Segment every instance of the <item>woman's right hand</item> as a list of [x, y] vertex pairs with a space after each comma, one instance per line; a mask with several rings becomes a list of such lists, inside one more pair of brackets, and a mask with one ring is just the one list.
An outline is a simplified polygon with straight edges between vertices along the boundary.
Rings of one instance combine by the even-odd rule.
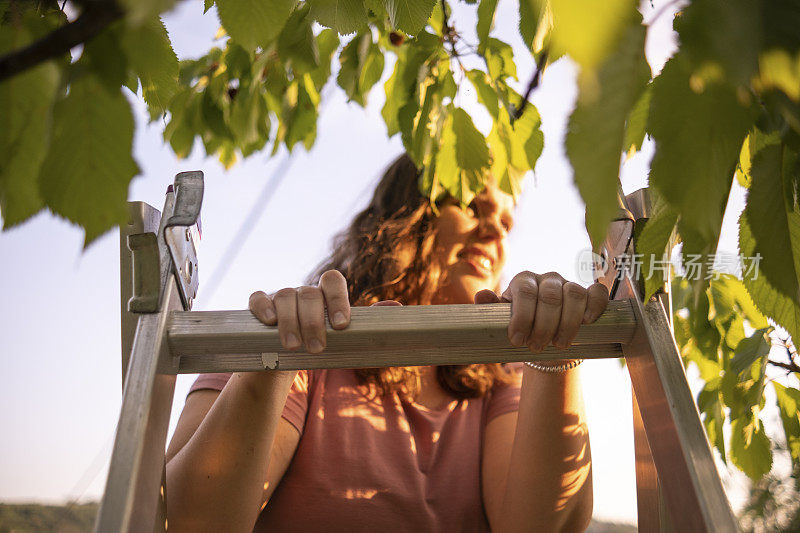
[[278, 291], [271, 297], [261, 291], [254, 292], [249, 298], [249, 308], [253, 315], [266, 325], [277, 326], [282, 345], [285, 349], [294, 351], [304, 345], [309, 353], [320, 353], [326, 347], [326, 332], [324, 312], [327, 308], [329, 320], [333, 329], [344, 329], [350, 324], [350, 307], [346, 280], [339, 271], [329, 270], [321, 275], [318, 287], [304, 286], [297, 288], [285, 288]]

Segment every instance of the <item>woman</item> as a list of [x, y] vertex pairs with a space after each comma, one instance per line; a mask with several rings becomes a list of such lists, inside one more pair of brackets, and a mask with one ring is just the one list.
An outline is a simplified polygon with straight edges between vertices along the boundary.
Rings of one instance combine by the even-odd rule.
[[[592, 512], [591, 461], [577, 362], [552, 361], [510, 370], [501, 365], [217, 374], [200, 376], [192, 388], [167, 453], [168, 518], [170, 530], [249, 531], [254, 530], [341, 531], [385, 529], [391, 531], [579, 531], [587, 528]], [[325, 309], [335, 330], [348, 327], [351, 305], [410, 305], [512, 302], [509, 341], [537, 353], [550, 344], [566, 349], [582, 324], [594, 321], [604, 311], [609, 293], [598, 283], [586, 289], [555, 274], [517, 273], [500, 298], [495, 294], [505, 258], [505, 238], [512, 225], [513, 199], [492, 183], [464, 210], [451, 198], [434, 209], [417, 189], [418, 169], [406, 155], [392, 163], [377, 187], [370, 204], [337, 239], [333, 255], [304, 288], [280, 290], [271, 297], [259, 291], [250, 297], [249, 310], [266, 325], [277, 325], [284, 348], [325, 354]]]

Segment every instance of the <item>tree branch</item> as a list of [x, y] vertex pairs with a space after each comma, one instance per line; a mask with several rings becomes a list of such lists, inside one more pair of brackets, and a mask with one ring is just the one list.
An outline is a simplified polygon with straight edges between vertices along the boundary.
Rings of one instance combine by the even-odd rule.
[[793, 361], [786, 363], [770, 360], [768, 358], [767, 363], [778, 367], [783, 368], [790, 372], [795, 372], [800, 373], [800, 366], [796, 365]]
[[536, 69], [529, 83], [519, 108], [514, 112], [513, 119], [515, 120], [521, 117], [528, 102], [528, 100], [533, 90], [538, 87], [544, 67], [548, 58], [548, 50], [546, 47], [541, 53], [536, 63]]
[[48, 60], [58, 57], [66, 53], [74, 46], [84, 43], [94, 37], [116, 20], [122, 17], [123, 11], [113, 2], [90, 2], [77, 19], [59, 28], [37, 41], [32, 43], [26, 47], [10, 52], [0, 57], [0, 82]]

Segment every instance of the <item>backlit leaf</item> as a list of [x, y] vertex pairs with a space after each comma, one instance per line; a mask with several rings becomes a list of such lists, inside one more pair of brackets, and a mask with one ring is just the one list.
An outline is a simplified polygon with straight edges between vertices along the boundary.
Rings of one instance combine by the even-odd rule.
[[652, 212], [640, 233], [636, 236], [635, 245], [636, 254], [642, 254], [642, 263], [641, 274], [645, 281], [645, 290], [643, 296], [645, 300], [649, 299], [655, 292], [663, 286], [666, 276], [669, 272], [670, 264], [670, 252], [667, 248], [676, 225], [678, 217], [677, 213], [658, 195], [653, 195], [653, 201]]
[[652, 94], [651, 86], [649, 84], [638, 98], [627, 119], [625, 126], [625, 135], [623, 143], [623, 151], [627, 153], [629, 157], [641, 149], [645, 137], [647, 121], [649, 113]]
[[298, 72], [306, 72], [315, 69], [319, 64], [320, 59], [316, 41], [313, 34], [311, 25], [313, 20], [310, 16], [310, 7], [308, 3], [301, 4], [291, 13], [278, 38], [278, 52], [281, 58], [286, 62], [290, 61], [293, 69]]
[[140, 171], [131, 156], [134, 124], [130, 106], [120, 91], [109, 92], [96, 77], [85, 76], [71, 83], [69, 95], [57, 104], [54, 113], [52, 144], [42, 167], [39, 180], [42, 197], [52, 211], [83, 227], [85, 231], [84, 246], [88, 246], [93, 240], [115, 226], [127, 221], [127, 198], [129, 181]]
[[750, 225], [744, 212], [739, 219], [739, 251], [745, 258], [743, 281], [756, 306], [767, 317], [771, 318], [791, 335], [793, 339], [800, 339], [800, 303], [795, 299], [789, 298], [776, 289], [763, 274], [755, 275], [759, 268], [757, 262], [747, 258], [755, 257], [755, 243]]
[[744, 416], [731, 421], [731, 440], [730, 453], [732, 462], [750, 478], [755, 481], [759, 480], [771, 470], [772, 464], [772, 455], [769, 440], [765, 433], [763, 424], [758, 417]]
[[775, 381], [771, 381], [776, 394], [776, 400], [780, 411], [780, 415], [786, 438], [787, 446], [793, 462], [795, 466], [800, 466], [800, 392], [798, 389], [784, 386]]
[[553, 56], [557, 57], [565, 53], [570, 55], [578, 64], [587, 69], [592, 69], [600, 65], [613, 51], [624, 34], [628, 25], [630, 11], [638, 6], [638, 2], [631, 0], [609, 0], [602, 3], [602, 8], [593, 0], [550, 0], [553, 20], [553, 30], [550, 38]]
[[494, 18], [498, 0], [482, 0], [478, 6], [478, 19], [476, 29], [477, 35], [480, 43], [485, 42], [489, 35], [494, 23]]
[[[770, 285], [787, 297], [800, 302], [800, 206], [795, 192], [794, 198], [784, 198], [783, 192], [786, 183], [793, 179], [791, 175], [800, 172], [796, 155], [787, 148], [779, 145], [768, 145], [760, 150], [754, 157], [751, 172], [753, 181], [748, 193], [747, 202], [744, 213], [748, 220], [754, 241], [754, 252], [762, 256], [759, 274], [765, 276]], [[764, 224], [767, 219], [770, 223]]]
[[574, 180], [587, 207], [587, 229], [594, 244], [602, 242], [611, 220], [617, 215], [618, 209], [617, 191], [621, 157], [624, 147], [626, 121], [650, 78], [650, 70], [644, 56], [645, 28], [634, 21], [626, 30], [617, 50], [612, 53], [588, 82], [583, 74], [579, 79], [580, 92], [577, 105], [570, 119], [566, 142], [566, 149], [574, 170]]
[[[22, 222], [40, 210], [43, 206], [38, 184], [39, 170], [50, 143], [52, 111], [60, 77], [57, 66], [52, 62], [46, 62], [0, 83], [0, 172], [0, 213], [3, 219], [3, 227], [8, 228]], [[21, 27], [12, 28], [4, 27], [0, 33], [0, 53], [29, 44], [29, 34]]]
[[357, 31], [366, 26], [368, 21], [366, 9], [362, 0], [308, 0], [311, 7], [311, 16], [322, 25], [335, 30], [340, 34], [349, 34]]
[[121, 36], [121, 45], [131, 67], [140, 80], [144, 99], [152, 110], [156, 113], [161, 113], [165, 112], [170, 101], [178, 91], [178, 59], [172, 48], [167, 31], [161, 20], [156, 17], [134, 28], [127, 29]]
[[410, 35], [416, 35], [425, 25], [433, 10], [436, 0], [383, 0], [386, 11], [388, 13], [392, 27], [401, 30]]
[[217, 10], [220, 20], [228, 35], [248, 50], [253, 50], [258, 45], [264, 47], [271, 43], [278, 35], [288, 18], [297, 0], [216, 0]]
[[724, 84], [709, 84], [699, 88], [690, 86], [690, 66], [680, 52], [665, 65], [661, 74], [653, 82], [653, 92], [648, 129], [657, 147], [651, 165], [650, 182], [681, 217], [679, 228], [684, 239], [684, 255], [701, 252], [704, 245], [716, 246], [734, 172], [743, 140], [754, 119], [753, 110], [740, 102], [734, 89]]

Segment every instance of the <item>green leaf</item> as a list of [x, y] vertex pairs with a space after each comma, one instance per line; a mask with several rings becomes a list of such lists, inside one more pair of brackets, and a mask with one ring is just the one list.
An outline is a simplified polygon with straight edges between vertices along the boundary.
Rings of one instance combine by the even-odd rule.
[[416, 35], [419, 31], [423, 29], [429, 17], [431, 16], [436, 0], [383, 0], [386, 11], [388, 13], [392, 27], [401, 30], [410, 35]]
[[754, 481], [759, 480], [771, 470], [772, 464], [772, 455], [769, 440], [765, 433], [761, 420], [755, 416], [744, 416], [731, 421], [731, 444], [730, 449], [731, 459], [734, 464]]
[[751, 173], [753, 182], [749, 190], [744, 214], [748, 219], [754, 241], [754, 252], [762, 257], [759, 267], [759, 275], [763, 275], [771, 285], [785, 296], [800, 302], [800, 206], [796, 195], [792, 198], [784, 198], [784, 185], [793, 179], [791, 174], [798, 172], [797, 157], [787, 148], [777, 145], [768, 145], [760, 150], [753, 160]]
[[157, 17], [134, 28], [130, 28], [122, 34], [120, 43], [130, 65], [140, 80], [144, 99], [152, 111], [158, 114], [165, 112], [170, 101], [178, 91], [178, 59], [171, 45], [167, 31], [162, 21]]
[[[60, 80], [59, 68], [53, 62], [45, 62], [0, 83], [0, 155], [0, 211], [2, 215], [4, 228], [9, 228], [24, 221], [39, 211], [43, 206], [38, 185], [39, 171], [50, 143], [52, 111]], [[4, 27], [0, 34], [0, 53], [29, 44], [30, 36], [22, 27]]]
[[258, 46], [266, 47], [277, 37], [283, 27], [296, 3], [296, 0], [216, 0], [217, 10], [222, 25], [230, 37], [243, 46], [246, 50], [251, 51]]
[[204, 0], [204, 9], [203, 13], [205, 14], [206, 13], [214, 6], [215, 0]]
[[690, 67], [680, 52], [667, 63], [662, 72], [653, 82], [653, 92], [648, 129], [656, 144], [656, 152], [651, 164], [650, 183], [681, 216], [679, 230], [684, 239], [684, 255], [701, 252], [704, 245], [716, 246], [737, 160], [742, 142], [754, 119], [752, 108], [741, 104], [734, 89], [725, 84], [709, 84], [703, 87], [690, 86]]
[[107, 28], [94, 38], [87, 42], [81, 56], [83, 60], [75, 66], [77, 71], [90, 70], [91, 74], [95, 76], [105, 84], [109, 91], [115, 91], [128, 80], [127, 69], [127, 59], [121, 47], [121, 33], [125, 29], [123, 23], [116, 23]]
[[601, 243], [606, 233], [609, 223], [618, 213], [618, 188], [621, 154], [624, 148], [626, 119], [645, 88], [650, 77], [650, 70], [644, 55], [645, 27], [633, 22], [625, 31], [617, 49], [588, 81], [583, 74], [579, 79], [580, 92], [577, 105], [570, 119], [566, 142], [566, 149], [574, 170], [574, 180], [586, 205], [587, 214], [586, 221], [591, 241], [595, 243]]
[[537, 53], [542, 50], [541, 43], [536, 44], [537, 31], [542, 21], [543, 15], [547, 12], [545, 0], [519, 0], [519, 31], [524, 43], [532, 52]]
[[292, 13], [286, 23], [278, 38], [277, 49], [282, 60], [291, 62], [292, 68], [296, 71], [301, 73], [311, 71], [318, 67], [320, 59], [317, 43], [312, 32], [312, 19], [310, 15], [310, 7], [308, 3], [298, 5]]
[[496, 122], [498, 119], [499, 105], [497, 92], [491, 86], [485, 72], [478, 69], [474, 69], [467, 72], [467, 77], [475, 88], [479, 102], [484, 105], [489, 113]]
[[658, 195], [654, 193], [652, 212], [640, 233], [636, 236], [635, 245], [636, 254], [642, 254], [642, 270], [641, 275], [645, 281], [645, 290], [643, 296], [646, 302], [663, 285], [668, 273], [671, 250], [667, 248], [678, 218], [674, 210]]
[[720, 397], [719, 386], [720, 379], [718, 375], [716, 378], [707, 381], [703, 389], [699, 394], [697, 400], [698, 408], [704, 415], [703, 424], [706, 430], [708, 436], [709, 442], [718, 449], [721, 458], [727, 463], [727, 458], [723, 427], [724, 429], [725, 415]]
[[[221, 83], [215, 82], [207, 86], [200, 99], [200, 116], [202, 124], [209, 135], [203, 135], [204, 141], [210, 141], [209, 136], [217, 138], [220, 140], [226, 139], [231, 140], [233, 136], [226, 123], [225, 116], [225, 111], [221, 106], [227, 105], [227, 97], [223, 97], [220, 91], [214, 90], [215, 85], [221, 85]], [[214, 153], [214, 148], [208, 154]]]
[[170, 104], [170, 114], [169, 121], [164, 129], [163, 136], [164, 140], [169, 143], [176, 156], [180, 158], [188, 157], [192, 150], [196, 131], [195, 118], [199, 114], [198, 103], [201, 96], [191, 88], [187, 88], [177, 94]]
[[485, 57], [488, 73], [492, 81], [503, 80], [510, 77], [516, 80], [517, 76], [516, 65], [514, 61], [512, 47], [508, 44], [498, 39], [489, 37], [482, 45], [479, 50]]
[[630, 19], [630, 12], [638, 7], [638, 2], [633, 0], [608, 0], [602, 4], [602, 8], [593, 0], [550, 0], [553, 20], [553, 28], [551, 37], [552, 57], [568, 54], [584, 69], [592, 69], [600, 65], [616, 48], [623, 35]]
[[488, 168], [490, 163], [490, 159], [488, 150], [484, 136], [477, 129], [474, 125], [469, 115], [462, 108], [455, 108], [453, 112], [453, 128], [456, 138], [456, 159], [460, 168], [471, 171], [480, 171]]
[[759, 71], [753, 81], [754, 88], [760, 93], [765, 93], [771, 90], [780, 90], [793, 101], [800, 101], [800, 54], [795, 57], [785, 50], [779, 49], [773, 49], [762, 53], [759, 57]]
[[764, 275], [753, 276], [757, 263], [745, 259], [755, 257], [755, 244], [750, 225], [745, 214], [743, 212], [739, 219], [739, 249], [745, 260], [743, 281], [756, 306], [763, 314], [772, 319], [789, 333], [793, 339], [800, 339], [800, 306], [796, 299], [789, 298], [776, 289]]
[[[151, 19], [171, 9], [176, 0], [120, 0], [120, 4], [126, 12], [126, 21], [129, 26], [138, 26], [144, 24], [148, 24]], [[207, 7], [204, 12], [208, 10]]]
[[357, 102], [362, 106], [366, 105], [368, 92], [381, 77], [384, 65], [384, 56], [379, 46], [372, 41], [372, 35], [370, 30], [357, 35], [344, 47], [339, 57], [341, 66], [336, 82], [345, 90], [349, 100]]
[[485, 186], [486, 176], [490, 161], [488, 149], [484, 137], [475, 127], [470, 117], [463, 109], [453, 108], [446, 120], [436, 161], [438, 180], [448, 193], [456, 199], [463, 205], [468, 205], [474, 196]]
[[[281, 138], [290, 152], [298, 142], [302, 142], [306, 149], [310, 149], [316, 138], [318, 95], [308, 74], [301, 80], [296, 80], [292, 82], [284, 96], [282, 113], [277, 135], [279, 140]], [[276, 139], [276, 147], [278, 143]]]
[[755, 306], [742, 281], [731, 274], [724, 274], [710, 283], [710, 289], [717, 319], [726, 319], [733, 315], [746, 319], [751, 327], [755, 329], [767, 328], [769, 324], [766, 318]]
[[42, 167], [39, 182], [43, 199], [52, 211], [83, 227], [85, 231], [84, 246], [88, 246], [93, 240], [115, 226], [127, 221], [127, 198], [129, 182], [140, 170], [131, 156], [134, 122], [130, 106], [120, 91], [109, 92], [96, 77], [84, 76], [71, 84], [69, 93], [65, 99], [57, 103], [54, 111], [53, 140]]
[[736, 176], [737, 180], [742, 187], [749, 188], [752, 181], [751, 171], [752, 163], [752, 157], [756, 155], [760, 149], [770, 144], [778, 144], [780, 141], [780, 136], [778, 132], [765, 133], [757, 128], [753, 128], [748, 135], [743, 144], [741, 149], [739, 163], [736, 170]]
[[323, 29], [316, 37], [317, 47], [319, 54], [319, 67], [310, 73], [312, 79], [318, 92], [320, 92], [330, 76], [332, 57], [339, 45], [339, 38], [337, 33], [331, 29]]
[[[425, 78], [428, 70], [424, 63], [436, 52], [443, 53], [442, 43], [437, 36], [425, 32], [421, 32], [416, 38], [398, 48], [396, 61], [393, 73], [384, 85], [386, 100], [381, 112], [387, 127], [388, 136], [391, 137], [400, 131], [400, 114], [406, 104], [418, 98], [418, 93], [420, 80]], [[410, 114], [409, 125], [415, 114], [416, 110]]]
[[529, 102], [526, 106], [521, 117], [515, 120], [512, 126], [513, 132], [511, 137], [514, 143], [521, 145], [525, 163], [523, 164], [523, 157], [516, 148], [513, 151], [513, 155], [510, 160], [513, 165], [520, 169], [526, 169], [534, 170], [537, 162], [543, 150], [544, 144], [544, 136], [541, 130], [541, 118], [537, 108], [533, 104]]
[[233, 100], [230, 110], [229, 128], [241, 146], [246, 146], [255, 143], [259, 138], [258, 123], [260, 119], [269, 119], [266, 117], [261, 117], [259, 111], [259, 100], [264, 99], [259, 91], [257, 86], [248, 86], [246, 87], [241, 87]]
[[738, 375], [749, 369], [756, 360], [768, 356], [771, 345], [768, 338], [766, 329], [759, 329], [752, 335], [741, 340], [737, 346], [735, 352], [735, 356], [731, 362], [731, 369]]
[[485, 43], [494, 24], [494, 18], [498, 0], [484, 0], [479, 3], [477, 11], [478, 15], [476, 30], [479, 41], [479, 43]]
[[645, 137], [646, 131], [647, 119], [649, 114], [652, 95], [652, 86], [648, 85], [638, 98], [626, 121], [625, 130], [625, 135], [623, 143], [623, 150], [630, 157], [635, 153], [641, 149]]
[[759, 11], [758, 3], [748, 0], [703, 0], [690, 4], [675, 20], [675, 28], [680, 35], [681, 49], [690, 59], [692, 64], [699, 67], [694, 74], [701, 77], [708, 76], [717, 77], [720, 70], [724, 71], [729, 79], [736, 83], [747, 84], [756, 69], [758, 52], [760, 45]]
[[[422, 168], [431, 163], [431, 154], [433, 150], [433, 145], [441, 134], [440, 130], [446, 114], [442, 107], [443, 98], [447, 96], [450, 90], [448, 86], [452, 80], [452, 71], [442, 69], [439, 77], [427, 77], [419, 88], [422, 105], [409, 126], [403, 125], [403, 131], [402, 135], [404, 146], [418, 168]], [[421, 191], [426, 197], [430, 197], [431, 190], [426, 187]], [[404, 121], [407, 114], [403, 114]], [[410, 130], [410, 134], [405, 133]]]
[[366, 9], [362, 0], [308, 0], [311, 7], [311, 16], [322, 25], [333, 29], [343, 35], [355, 32], [367, 25], [368, 21]]
[[780, 411], [780, 415], [786, 438], [787, 444], [793, 463], [795, 467], [800, 466], [800, 392], [797, 388], [786, 387], [772, 380], [772, 382], [776, 395], [776, 401]]

